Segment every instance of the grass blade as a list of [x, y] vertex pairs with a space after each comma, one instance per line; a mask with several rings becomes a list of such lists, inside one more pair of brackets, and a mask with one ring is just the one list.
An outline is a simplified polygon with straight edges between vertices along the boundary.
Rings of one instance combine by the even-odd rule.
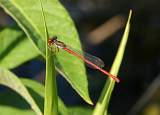
[[46, 21], [45, 18], [44, 9], [43, 5], [42, 0], [40, 0], [42, 12], [42, 14], [44, 25], [45, 30], [46, 46], [46, 71], [45, 88], [45, 94], [44, 111], [44, 115], [58, 115], [58, 99], [57, 94], [56, 77], [55, 72], [54, 57], [52, 53], [48, 48], [48, 44], [47, 42], [49, 38], [47, 27]]
[[55, 71], [55, 67], [53, 58], [53, 54], [49, 51], [47, 51], [48, 49], [47, 45], [46, 47], [46, 72], [45, 87], [45, 100], [44, 111], [44, 115], [58, 115], [58, 109], [57, 94], [56, 80]]
[[[106, 83], [103, 90], [101, 95], [93, 112], [93, 115], [107, 115], [108, 113], [108, 107], [110, 98], [115, 84], [115, 81], [113, 79], [109, 79]], [[121, 64], [122, 60], [126, 45], [128, 38], [130, 27], [130, 21], [132, 13], [131, 9], [129, 15], [128, 20], [126, 26], [125, 31], [123, 35], [122, 40], [120, 44], [119, 48], [114, 61], [112, 67], [110, 71], [111, 74], [116, 75], [117, 75]]]

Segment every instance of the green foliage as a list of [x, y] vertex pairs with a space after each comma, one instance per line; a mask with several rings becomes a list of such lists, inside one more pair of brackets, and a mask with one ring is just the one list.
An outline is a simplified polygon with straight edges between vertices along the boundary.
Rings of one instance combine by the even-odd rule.
[[0, 66], [3, 67], [11, 69], [16, 67], [27, 61], [32, 59], [38, 56], [39, 54], [33, 46], [29, 40], [29, 39], [26, 38], [24, 34], [21, 30], [17, 29], [14, 27], [9, 27], [11, 28], [6, 28], [1, 30], [0, 35]]
[[[72, 47], [77, 50], [81, 51], [81, 46], [78, 35], [73, 22], [69, 15], [65, 9], [58, 0], [27, 0], [7, 0], [0, 0], [0, 5], [17, 23], [25, 33], [26, 35], [20, 30], [15, 28], [7, 28], [3, 29], [0, 33], [0, 68], [0, 84], [8, 87], [14, 91], [6, 91], [0, 94], [0, 97], [5, 97], [0, 99], [0, 114], [3, 115], [15, 114], [18, 115], [22, 114], [25, 115], [42, 115], [44, 110], [44, 115], [58, 115], [56, 114], [65, 115], [77, 115], [81, 114], [86, 115], [104, 115], [107, 113], [109, 102], [115, 83], [112, 79], [108, 79], [94, 110], [86, 107], [66, 107], [62, 101], [58, 98], [57, 93], [56, 81], [55, 72], [55, 68], [71, 85], [84, 100], [90, 104], [93, 102], [90, 99], [88, 89], [88, 84], [86, 72], [84, 62], [68, 53], [62, 50], [57, 53], [52, 53], [48, 48], [47, 43], [48, 39], [54, 36], [58, 36], [58, 40], [59, 40]], [[23, 79], [22, 81], [15, 75], [7, 69], [11, 69], [16, 67], [38, 56], [40, 55], [46, 59], [46, 72], [45, 89], [43, 85], [31, 80]], [[110, 73], [118, 76], [118, 71], [121, 64], [129, 32], [130, 26], [130, 22], [131, 12], [129, 17], [124, 34], [111, 70]], [[41, 5], [40, 1], [43, 3]], [[12, 92], [15, 91], [16, 93]]]
[[[24, 0], [14, 0], [8, 1], [4, 0], [0, 0], [0, 6], [5, 9], [6, 12], [13, 17], [20, 26], [31, 40], [32, 40], [35, 45], [37, 49], [39, 49], [40, 53], [44, 58], [45, 56], [45, 34], [42, 15], [41, 6], [39, 1], [35, 0], [27, 0], [27, 2]], [[43, 0], [44, 11], [46, 19], [47, 29], [48, 27], [49, 36], [52, 37], [56, 35], [60, 41], [62, 41], [68, 45], [72, 46], [72, 47], [81, 51], [81, 47], [78, 35], [73, 22], [68, 14], [61, 4], [60, 4], [58, 0]], [[65, 78], [77, 92], [85, 101], [91, 104], [92, 103], [89, 97], [88, 90], [88, 85], [85, 67], [83, 61], [82, 61], [75, 57], [63, 51], [60, 51], [60, 52], [56, 54], [56, 63], [57, 69]]]
[[[10, 115], [11, 113], [17, 115], [36, 115], [30, 107], [26, 102], [24, 99], [26, 94], [22, 95], [21, 94], [19, 95], [18, 96], [17, 92], [18, 94], [17, 89], [13, 89], [15, 92], [8, 90], [2, 91], [0, 94], [0, 111], [1, 115]], [[35, 101], [36, 102], [38, 106], [37, 107], [41, 108], [41, 112], [43, 110], [44, 96], [44, 86], [41, 84], [35, 81], [27, 79], [22, 79], [18, 82], [22, 82], [20, 84], [24, 83], [23, 84], [24, 86], [19, 86], [20, 91], [24, 92], [26, 91], [23, 91], [25, 85], [29, 93]], [[64, 115], [68, 115], [69, 111], [68, 110], [60, 99], [58, 99], [58, 102], [59, 114]], [[14, 77], [12, 80], [16, 85], [17, 81], [18, 80], [15, 80], [15, 76]], [[24, 98], [22, 98], [19, 96], [21, 95]], [[17, 79], [18, 79], [17, 77], [16, 78]], [[15, 85], [11, 85], [13, 86]], [[14, 88], [16, 87], [12, 87]], [[15, 93], [16, 91], [17, 93]]]
[[[9, 115], [13, 114], [18, 115], [36, 115], [33, 111], [29, 110], [20, 109], [8, 106], [3, 106], [5, 105], [1, 106], [0, 107], [0, 111], [1, 115]], [[10, 93], [6, 94], [5, 96], [9, 94]], [[16, 99], [18, 100], [17, 97]], [[9, 97], [9, 96], [8, 95], [8, 97]]]
[[14, 74], [7, 70], [2, 68], [0, 68], [0, 84], [8, 87], [15, 91], [19, 94], [29, 103], [31, 107], [35, 112], [37, 115], [42, 115], [42, 113], [33, 99], [25, 87], [21, 82]]
[[[58, 109], [57, 88], [56, 79], [55, 70], [54, 55], [55, 57], [54, 53], [51, 52], [48, 47], [48, 43], [46, 42], [46, 71], [45, 88], [45, 98], [44, 102], [45, 100], [44, 109], [44, 115], [58, 115]], [[44, 21], [45, 34], [46, 41], [48, 41], [49, 39], [48, 29], [47, 28], [44, 10], [42, 0], [40, 0], [42, 12], [43, 21]]]
[[93, 110], [94, 109], [92, 109], [88, 107], [72, 107], [68, 108], [68, 109], [70, 113], [70, 115], [91, 115]]
[[[28, 88], [30, 93], [31, 93], [34, 99], [38, 101], [35, 101], [38, 103], [39, 107], [42, 107], [43, 106], [42, 102], [43, 104], [44, 96], [44, 91], [45, 89], [43, 85], [35, 81], [27, 79], [22, 79], [23, 84]], [[60, 115], [70, 115], [67, 113], [69, 113], [68, 109], [64, 104], [61, 99], [58, 98], [58, 111]], [[38, 94], [34, 96], [33, 94], [37, 93], [35, 94]], [[34, 91], [35, 93], [32, 92]]]
[[[99, 99], [94, 110], [93, 115], [104, 115], [108, 114], [108, 107], [110, 98], [115, 84], [115, 81], [112, 79], [108, 79], [106, 83]], [[120, 66], [122, 62], [122, 60], [124, 53], [126, 45], [128, 38], [130, 27], [130, 21], [132, 13], [132, 12], [131, 10], [129, 16], [126, 26], [125, 31], [120, 44], [119, 48], [114, 61], [112, 66], [111, 69], [110, 73], [114, 75], [118, 75], [118, 73]]]

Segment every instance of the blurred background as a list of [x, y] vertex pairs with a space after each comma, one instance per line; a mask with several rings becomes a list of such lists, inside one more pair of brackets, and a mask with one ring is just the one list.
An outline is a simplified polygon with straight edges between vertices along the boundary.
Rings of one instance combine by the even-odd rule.
[[[143, 0], [133, 1], [123, 0], [119, 1], [115, 0], [61, 0], [61, 2], [66, 8], [73, 19], [77, 28], [83, 48], [87, 52], [94, 55], [100, 57], [104, 61], [105, 65], [105, 69], [109, 70], [113, 61], [121, 39], [129, 12], [130, 9], [133, 9], [133, 13], [131, 21], [131, 28], [127, 45], [125, 53], [121, 67], [119, 73], [120, 83], [116, 85], [112, 95], [109, 108], [109, 112], [113, 115], [160, 115], [160, 6], [159, 8], [160, 1], [156, 0]], [[44, 63], [40, 60], [35, 59], [34, 61], [28, 62], [17, 68], [12, 71], [19, 76], [29, 76], [42, 82], [43, 82], [45, 73], [45, 67]], [[65, 80], [64, 78], [59, 75], [57, 75], [61, 77], [57, 77], [58, 91], [59, 95], [66, 105], [72, 106], [75, 105], [87, 105], [70, 86]], [[88, 78], [89, 82], [90, 96], [95, 104], [105, 83], [105, 79], [103, 75], [97, 71], [87, 68]], [[0, 12], [0, 27], [10, 25], [14, 23], [12, 19], [1, 9]]]

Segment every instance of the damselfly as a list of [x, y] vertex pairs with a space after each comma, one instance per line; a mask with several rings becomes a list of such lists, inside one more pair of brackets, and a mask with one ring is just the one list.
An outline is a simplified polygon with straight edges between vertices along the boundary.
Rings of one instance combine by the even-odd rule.
[[91, 55], [85, 52], [83, 52], [83, 54], [76, 50], [68, 46], [64, 43], [60, 41], [57, 40], [57, 37], [54, 37], [48, 40], [48, 47], [51, 48], [52, 48], [53, 44], [54, 45], [59, 49], [59, 48], [62, 49], [70, 54], [74, 55], [75, 56], [82, 60], [91, 67], [98, 70], [106, 75], [107, 75], [117, 82], [120, 82], [120, 80], [115, 76], [106, 71], [107, 70], [101, 69], [105, 66], [104, 65], [103, 61], [99, 58]]

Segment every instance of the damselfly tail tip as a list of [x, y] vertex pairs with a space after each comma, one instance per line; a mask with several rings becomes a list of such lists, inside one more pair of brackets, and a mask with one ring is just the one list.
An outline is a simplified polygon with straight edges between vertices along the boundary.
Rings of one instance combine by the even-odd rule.
[[111, 75], [112, 79], [118, 83], [120, 82], [119, 78], [115, 77], [117, 76], [112, 75], [112, 77]]

